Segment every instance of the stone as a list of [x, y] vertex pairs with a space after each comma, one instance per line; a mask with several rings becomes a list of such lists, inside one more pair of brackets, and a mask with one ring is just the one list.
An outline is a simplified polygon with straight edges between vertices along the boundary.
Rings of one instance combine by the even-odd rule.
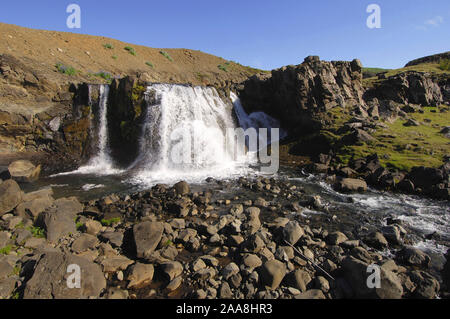
[[105, 232], [103, 233], [99, 236], [101, 240], [108, 242], [114, 247], [120, 248], [122, 246], [124, 237], [124, 233], [119, 231], [108, 231], [110, 232]]
[[136, 264], [130, 267], [129, 273], [127, 277], [128, 282], [129, 280], [128, 286], [127, 284], [128, 289], [132, 289], [143, 285], [151, 282], [153, 278], [154, 274], [154, 267], [152, 264], [148, 264], [136, 263]]
[[336, 187], [338, 191], [347, 192], [363, 192], [367, 191], [367, 184], [364, 180], [358, 179], [344, 178], [337, 183]]
[[262, 265], [262, 261], [261, 260], [257, 255], [251, 254], [247, 254], [243, 259], [243, 263], [244, 265], [252, 270], [261, 266]]
[[114, 273], [120, 270], [125, 270], [130, 265], [134, 263], [134, 261], [127, 258], [127, 257], [119, 255], [120, 256], [116, 256], [108, 257], [102, 261], [103, 271], [107, 273]]
[[178, 289], [181, 285], [183, 281], [183, 279], [180, 275], [179, 277], [177, 277], [171, 281], [170, 282], [166, 287], [166, 288], [168, 292], [172, 292]]
[[240, 216], [244, 211], [243, 205], [241, 204], [235, 204], [237, 205], [233, 205], [230, 210], [230, 214], [234, 216]]
[[105, 295], [106, 299], [117, 300], [123, 300], [128, 299], [129, 295], [128, 291], [121, 289], [117, 287], [110, 287]]
[[392, 272], [384, 269], [380, 267], [380, 288], [376, 288], [372, 289], [368, 287], [367, 282], [369, 274], [368, 271], [369, 264], [357, 259], [353, 257], [346, 257], [342, 263], [342, 267], [346, 281], [351, 285], [355, 297], [358, 298], [400, 299], [403, 294], [403, 288], [400, 279]]
[[238, 274], [240, 270], [238, 266], [234, 263], [230, 263], [222, 269], [221, 274], [224, 278], [226, 280], [227, 280], [234, 275]]
[[22, 201], [22, 192], [18, 184], [13, 180], [5, 180], [0, 186], [0, 216], [10, 212], [16, 208]]
[[164, 228], [163, 224], [159, 222], [151, 222], [147, 221], [138, 224], [133, 227], [133, 233], [137, 256], [138, 258], [142, 258], [144, 259], [150, 257], [153, 252], [156, 248], [161, 240]]
[[168, 277], [169, 281], [171, 281], [176, 277], [180, 276], [183, 272], [183, 268], [182, 264], [176, 261], [168, 261], [170, 262], [165, 262], [160, 265], [161, 267], [162, 272]]
[[89, 219], [85, 222], [84, 226], [87, 234], [89, 234], [95, 236], [101, 231], [103, 227], [101, 223], [95, 220]]
[[346, 235], [343, 233], [338, 231], [330, 234], [326, 237], [326, 240], [329, 245], [339, 245], [342, 243], [347, 241], [348, 239]]
[[37, 167], [29, 161], [25, 160], [18, 160], [20, 161], [15, 161], [8, 166], [8, 169], [12, 179], [18, 182], [23, 183], [32, 183], [38, 179], [41, 171], [41, 167], [39, 164]]
[[285, 264], [277, 260], [270, 260], [263, 265], [260, 270], [260, 276], [261, 284], [268, 287], [273, 290], [277, 289], [281, 283], [286, 274], [287, 269]]
[[41, 214], [42, 218], [42, 222], [44, 227], [46, 231], [47, 240], [53, 243], [55, 243], [60, 239], [65, 236], [76, 233], [76, 226], [73, 215], [66, 214], [64, 211], [58, 210], [52, 206], [43, 213]]
[[304, 231], [302, 227], [295, 221], [289, 221], [283, 229], [283, 237], [286, 241], [292, 245], [295, 245], [298, 241], [304, 234]]
[[10, 298], [16, 286], [16, 284], [19, 280], [20, 279], [15, 276], [11, 277], [10, 277], [3, 279], [0, 280], [0, 299], [6, 299]]
[[1, 260], [0, 258], [0, 280], [4, 279], [12, 275], [14, 270], [14, 269], [6, 260], [6, 258], [2, 258]]
[[326, 299], [326, 298], [322, 291], [317, 289], [312, 289], [300, 294], [295, 296], [295, 297], [293, 298], [302, 300], [304, 299], [309, 300], [313, 300], [318, 299], [316, 300]]
[[430, 266], [431, 262], [431, 258], [426, 254], [420, 250], [416, 248], [408, 246], [405, 246], [403, 249], [396, 253], [396, 260], [402, 264], [412, 266], [424, 267], [428, 268]]
[[82, 213], [84, 209], [84, 205], [83, 205], [79, 202], [77, 198], [73, 197], [69, 197], [71, 198], [61, 198], [54, 201], [53, 206], [54, 207], [55, 207], [57, 211], [74, 218], [78, 215], [76, 214]]
[[384, 236], [387, 240], [390, 243], [396, 245], [400, 245], [402, 244], [402, 240], [399, 228], [397, 226], [393, 225], [389, 225], [387, 226], [383, 226], [381, 230]]
[[81, 236], [72, 243], [72, 249], [75, 253], [79, 253], [84, 252], [90, 249], [94, 249], [97, 244], [98, 244], [98, 240], [97, 237], [87, 234], [82, 234]]
[[309, 273], [303, 270], [299, 269], [298, 269], [288, 275], [288, 280], [292, 286], [298, 289], [302, 292], [306, 292], [307, 288], [307, 287], [312, 280], [312, 279]]
[[388, 242], [384, 236], [379, 232], [373, 232], [367, 236], [366, 237], [364, 240], [365, 243], [369, 246], [373, 248], [381, 250], [386, 248], [388, 246]]
[[181, 181], [174, 185], [174, 188], [177, 194], [182, 196], [190, 193], [190, 188], [188, 183], [184, 181]]
[[437, 297], [440, 289], [440, 285], [438, 281], [432, 276], [426, 272], [416, 270], [411, 272], [410, 277], [412, 281], [416, 284], [416, 288], [413, 294], [416, 298], [427, 299], [433, 299]]
[[[65, 253], [55, 252], [46, 252], [37, 262], [35, 269], [31, 278], [27, 281], [24, 291], [24, 299], [86, 299], [90, 297], [98, 298], [102, 290], [106, 288], [106, 280], [99, 266], [91, 262], [86, 259]], [[81, 289], [70, 289], [67, 284], [68, 265], [79, 265], [81, 272]]]
[[206, 268], [206, 265], [204, 261], [200, 258], [197, 258], [192, 264], [192, 268], [191, 266], [192, 271], [196, 272], [202, 269]]
[[219, 297], [222, 299], [231, 299], [233, 296], [233, 294], [229, 285], [227, 282], [223, 282], [220, 288], [219, 293]]

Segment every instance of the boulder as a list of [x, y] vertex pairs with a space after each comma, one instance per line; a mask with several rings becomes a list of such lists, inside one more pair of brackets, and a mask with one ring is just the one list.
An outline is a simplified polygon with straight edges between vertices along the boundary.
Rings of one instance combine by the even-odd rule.
[[0, 186], [0, 216], [10, 212], [18, 206], [22, 201], [22, 192], [18, 184], [13, 180], [5, 180]]
[[431, 258], [426, 254], [422, 251], [416, 248], [408, 246], [405, 246], [403, 249], [397, 252], [396, 257], [397, 261], [401, 263], [402, 264], [412, 266], [423, 267], [427, 268], [430, 266], [431, 262]]
[[63, 210], [59, 210], [55, 207], [52, 206], [39, 216], [40, 220], [37, 224], [43, 225], [46, 231], [47, 240], [55, 244], [60, 239], [65, 236], [76, 233], [75, 217], [73, 215], [67, 214]]
[[20, 160], [12, 163], [8, 166], [8, 169], [12, 179], [18, 182], [25, 183], [32, 183], [38, 179], [41, 171], [41, 167], [40, 165], [36, 167], [34, 164], [29, 161], [25, 160]]
[[287, 269], [285, 264], [277, 260], [271, 260], [264, 263], [264, 264], [260, 269], [260, 278], [262, 286], [266, 286], [273, 290], [277, 289], [282, 281], [286, 274]]
[[342, 267], [346, 281], [351, 285], [354, 294], [353, 297], [360, 299], [360, 298], [365, 299], [365, 298], [374, 299], [372, 298], [381, 299], [400, 299], [403, 294], [403, 288], [400, 279], [392, 272], [380, 267], [380, 288], [368, 288], [368, 283], [369, 276], [374, 273], [368, 272], [369, 264], [357, 259], [353, 257], [346, 257], [342, 263]]
[[384, 249], [388, 246], [388, 242], [381, 232], [374, 232], [365, 237], [364, 242], [369, 246], [380, 250]]
[[344, 178], [337, 183], [335, 188], [339, 191], [344, 192], [363, 192], [367, 191], [367, 184], [364, 180], [358, 179]]
[[171, 281], [182, 274], [183, 270], [184, 269], [182, 264], [176, 261], [167, 261], [169, 262], [165, 262], [160, 265], [161, 269], [161, 271], [165, 274], [169, 281], [170, 282]]
[[283, 238], [289, 243], [293, 245], [295, 245], [298, 241], [304, 234], [304, 231], [302, 227], [295, 221], [289, 221], [283, 229]]
[[[90, 297], [98, 298], [102, 290], [106, 288], [106, 281], [99, 265], [93, 263], [84, 258], [78, 257], [70, 254], [58, 252], [46, 252], [37, 262], [31, 279], [27, 281], [24, 291], [24, 299], [86, 299]], [[81, 289], [69, 288], [68, 283], [68, 269], [69, 265], [79, 265], [81, 272]]]
[[164, 225], [159, 222], [151, 222], [147, 221], [135, 225], [133, 228], [133, 233], [137, 256], [138, 258], [142, 258], [144, 259], [150, 257], [153, 252], [156, 248], [161, 240], [164, 229]]
[[326, 238], [327, 243], [330, 245], [339, 245], [342, 243], [346, 242], [348, 239], [346, 235], [344, 233], [340, 232], [337, 231], [337, 232], [330, 233]]
[[82, 234], [81, 236], [72, 243], [72, 249], [75, 253], [79, 253], [87, 251], [87, 250], [95, 248], [95, 247], [98, 243], [98, 241], [97, 237], [87, 234]]
[[418, 187], [422, 189], [429, 190], [434, 185], [444, 182], [444, 175], [443, 170], [435, 168], [419, 167], [413, 167], [409, 173], [406, 178], [411, 181], [416, 188]]
[[131, 267], [129, 271], [129, 273], [127, 279], [129, 282], [127, 287], [130, 289], [138, 287], [151, 282], [153, 278], [154, 272], [154, 266], [151, 264], [147, 264], [137, 263]]
[[190, 188], [188, 183], [184, 181], [181, 181], [174, 185], [174, 188], [177, 194], [180, 195], [186, 195], [190, 193]]

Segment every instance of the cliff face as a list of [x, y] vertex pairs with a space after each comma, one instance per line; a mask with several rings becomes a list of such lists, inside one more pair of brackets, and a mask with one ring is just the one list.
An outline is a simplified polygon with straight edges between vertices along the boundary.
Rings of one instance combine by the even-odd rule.
[[322, 61], [317, 57], [307, 57], [302, 65], [294, 66], [289, 66], [273, 71], [271, 75], [254, 76], [244, 82], [244, 86], [240, 93], [241, 100], [249, 112], [261, 110], [276, 118], [280, 119], [283, 127], [288, 128], [292, 134], [320, 129], [324, 124], [324, 116], [327, 111], [337, 106], [366, 113], [367, 107], [363, 99], [364, 90], [362, 84], [361, 64], [358, 59], [351, 62], [328, 62]]

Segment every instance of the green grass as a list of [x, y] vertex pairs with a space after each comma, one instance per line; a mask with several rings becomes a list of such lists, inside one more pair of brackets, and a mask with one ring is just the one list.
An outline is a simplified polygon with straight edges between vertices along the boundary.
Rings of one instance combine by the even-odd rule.
[[225, 72], [229, 72], [228, 71], [227, 65], [223, 65], [221, 64], [217, 66], [219, 67], [218, 68], [223, 71]]
[[59, 73], [65, 74], [71, 76], [73, 76], [77, 74], [77, 69], [76, 71], [73, 67], [64, 65], [60, 63], [59, 63], [55, 65]]
[[154, 68], [154, 65], [150, 62], [146, 61], [148, 62], [145, 62], [146, 65], [152, 68]]
[[79, 232], [80, 231], [84, 228], [84, 223], [80, 222], [77, 222], [76, 224], [76, 228]]
[[164, 56], [166, 58], [171, 62], [173, 62], [173, 60], [171, 56], [165, 51], [160, 51], [160, 54]]
[[439, 69], [443, 71], [450, 71], [450, 59], [445, 59], [441, 60], [441, 61], [439, 65]]
[[114, 49], [114, 46], [112, 45], [113, 44], [107, 43], [102, 46], [106, 49], [110, 49], [110, 50]]
[[117, 60], [118, 57], [115, 55], [114, 56], [113, 54], [112, 59]]
[[97, 77], [99, 77], [103, 79], [109, 83], [113, 80], [114, 76], [108, 72], [102, 71], [100, 72], [99, 72], [95, 74], [93, 74]]
[[126, 46], [124, 49], [130, 53], [131, 55], [135, 56], [137, 55], [135, 49], [129, 46]]
[[343, 164], [346, 164], [351, 157], [360, 158], [376, 153], [379, 155], [381, 164], [386, 167], [406, 171], [410, 171], [412, 167], [418, 166], [439, 167], [443, 164], [443, 157], [450, 152], [450, 143], [449, 139], [440, 134], [442, 127], [448, 125], [448, 113], [440, 113], [437, 107], [426, 107], [423, 114], [419, 113], [409, 113], [408, 116], [421, 123], [421, 126], [404, 127], [406, 120], [401, 118], [391, 124], [387, 123], [388, 128], [378, 129], [373, 135], [376, 140], [367, 144], [347, 146], [342, 147], [338, 152], [338, 156]]
[[45, 230], [39, 227], [35, 227], [33, 226], [28, 228], [28, 230], [32, 233], [33, 237], [38, 238], [45, 238]]
[[109, 227], [114, 224], [120, 223], [121, 220], [120, 217], [116, 217], [118, 218], [107, 219], [103, 219], [101, 220], [101, 224], [104, 226]]
[[9, 245], [0, 249], [0, 255], [9, 255], [12, 250], [13, 250], [13, 246], [11, 245]]
[[[440, 75], [449, 74], [450, 69], [445, 68], [449, 66], [441, 61], [441, 64], [435, 63], [425, 63], [407, 67], [396, 69], [388, 70], [385, 76], [388, 77], [392, 76], [409, 71], [414, 71], [418, 72], [431, 73], [436, 75]], [[363, 79], [363, 85], [366, 87], [370, 87], [383, 80], [379, 80], [376, 76], [372, 77]]]

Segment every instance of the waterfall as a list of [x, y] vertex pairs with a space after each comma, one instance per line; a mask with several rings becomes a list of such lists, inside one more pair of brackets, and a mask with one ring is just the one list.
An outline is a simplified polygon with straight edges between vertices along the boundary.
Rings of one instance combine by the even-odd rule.
[[[244, 109], [238, 96], [234, 93], [230, 91], [230, 97], [233, 103], [234, 111], [241, 127], [245, 130], [252, 128], [258, 129], [263, 128], [267, 128], [269, 133], [271, 128], [279, 128], [279, 140], [284, 139], [288, 135], [286, 131], [281, 128], [280, 122], [276, 119], [263, 112], [256, 112], [249, 114], [246, 113]], [[259, 149], [266, 147], [268, 145], [263, 145], [260, 142]], [[270, 133], [268, 140], [271, 140]]]
[[[99, 102], [97, 115], [95, 121], [91, 120], [91, 138], [97, 135], [97, 147], [94, 155], [85, 166], [79, 167], [76, 171], [58, 174], [58, 175], [77, 174], [113, 175], [121, 172], [121, 170], [115, 169], [112, 160], [110, 156], [108, 138], [108, 130], [107, 111], [109, 91], [109, 85], [100, 85], [99, 90]], [[91, 117], [92, 115], [92, 107], [91, 86], [89, 86], [89, 103], [91, 107]], [[97, 122], [99, 125], [94, 125], [93, 121]], [[94, 132], [96, 128], [97, 132]]]
[[181, 85], [163, 84], [153, 84], [147, 88], [147, 99], [148, 105], [145, 124], [142, 131], [140, 156], [134, 165], [137, 169], [134, 179], [139, 182], [149, 183], [174, 181], [181, 179], [194, 181], [210, 177], [225, 178], [235, 174], [239, 174], [246, 170], [245, 158], [234, 158], [233, 149], [226, 143], [227, 130], [236, 128], [231, 113], [232, 105], [223, 101], [215, 89], [210, 87], [193, 87]]

